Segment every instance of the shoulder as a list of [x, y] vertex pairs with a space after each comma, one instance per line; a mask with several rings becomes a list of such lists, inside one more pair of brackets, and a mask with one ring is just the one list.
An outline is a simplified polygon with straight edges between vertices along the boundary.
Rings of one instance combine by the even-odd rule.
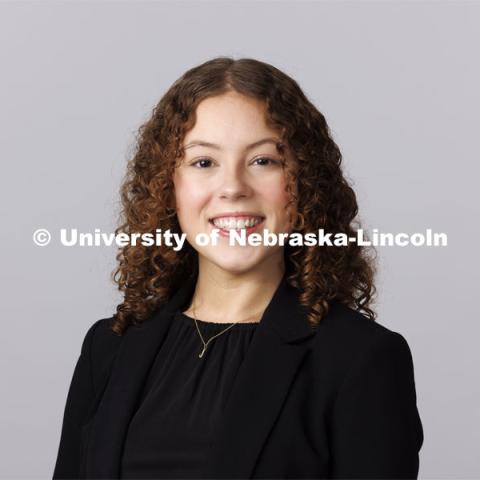
[[418, 466], [418, 454], [423, 442], [423, 428], [416, 403], [416, 390], [412, 359], [408, 344], [403, 335], [365, 317], [358, 312], [343, 305], [337, 305], [325, 319], [323, 327], [318, 329], [315, 369], [315, 378], [321, 380], [316, 384], [319, 394], [328, 400], [328, 423], [333, 453], [331, 471], [334, 478], [417, 478]]
[[86, 357], [91, 368], [91, 372], [96, 391], [104, 383], [109, 374], [111, 366], [124, 336], [119, 336], [110, 329], [113, 321], [113, 316], [96, 320], [88, 329], [82, 343], [82, 354]]
[[336, 338], [339, 342], [343, 343], [347, 346], [352, 347], [372, 340], [376, 338], [398, 338], [402, 337], [399, 333], [394, 331], [375, 321], [368, 318], [361, 313], [346, 305], [338, 302], [334, 302], [325, 318], [321, 321], [318, 331], [331, 338]]
[[379, 323], [368, 318], [359, 312], [343, 304], [335, 302], [331, 307], [326, 317], [321, 321], [315, 336], [313, 351], [315, 358], [315, 363], [319, 368], [319, 374], [333, 376], [341, 381], [354, 366], [360, 364], [371, 364], [376, 362], [387, 363], [401, 363], [404, 367], [412, 368], [412, 355], [407, 341], [403, 335], [384, 326]]
[[117, 349], [123, 337], [116, 334], [110, 329], [113, 321], [113, 317], [109, 317], [107, 318], [103, 318], [96, 321], [89, 327], [84, 337], [82, 344], [82, 351], [87, 350], [89, 351], [90, 355], [94, 355], [99, 350], [106, 352], [113, 351]]

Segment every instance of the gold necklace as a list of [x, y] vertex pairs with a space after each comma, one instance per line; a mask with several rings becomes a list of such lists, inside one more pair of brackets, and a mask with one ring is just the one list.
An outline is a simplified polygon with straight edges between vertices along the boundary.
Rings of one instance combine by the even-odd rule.
[[[197, 323], [197, 319], [195, 315], [195, 309], [192, 303], [192, 312], [196, 327], [199, 334], [201, 340], [203, 344], [203, 348], [200, 354], [199, 353], [199, 358], [202, 358], [205, 352], [208, 345], [212, 340], [225, 332], [236, 324], [240, 322], [238, 321], [234, 322], [222, 331], [219, 333], [213, 336], [206, 342], [204, 341]], [[252, 323], [259, 323], [257, 322], [249, 322]], [[247, 317], [250, 318], [252, 317]]]

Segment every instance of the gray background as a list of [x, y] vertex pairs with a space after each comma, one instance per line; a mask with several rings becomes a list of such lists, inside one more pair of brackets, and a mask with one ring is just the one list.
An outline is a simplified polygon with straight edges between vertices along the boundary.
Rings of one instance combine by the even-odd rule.
[[344, 155], [346, 173], [354, 183], [365, 228], [410, 233], [428, 228], [448, 233], [448, 248], [378, 247], [380, 259], [378, 322], [405, 336], [413, 353], [419, 409], [426, 439], [421, 452], [420, 478], [480, 478], [479, 448], [480, 442], [479, 361], [478, 274], [478, 148], [480, 3], [469, 2], [194, 2], [68, 2], [0, 3], [0, 62], [1, 216], [1, 341], [0, 477], [51, 477], [56, 456], [66, 395], [84, 335], [94, 320], [111, 315], [120, 298], [109, 278], [115, 263], [115, 248], [67, 248], [54, 241], [43, 249], [32, 244], [32, 231], [43, 226], [55, 233], [60, 228], [113, 231], [118, 213], [118, 188], [133, 145], [134, 133], [170, 84], [189, 68], [215, 56], [254, 57], [274, 65], [294, 77], [325, 116]]

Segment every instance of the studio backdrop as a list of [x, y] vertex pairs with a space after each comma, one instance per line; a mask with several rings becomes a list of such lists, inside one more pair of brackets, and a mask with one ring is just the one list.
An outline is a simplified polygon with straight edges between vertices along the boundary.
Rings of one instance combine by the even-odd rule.
[[0, 99], [2, 258], [0, 277], [2, 333], [0, 339], [1, 400], [0, 478], [50, 478], [53, 472], [67, 392], [85, 333], [95, 321], [112, 315], [121, 298], [110, 276], [115, 267], [116, 246], [66, 246], [59, 241], [61, 228], [81, 232], [114, 232], [120, 207], [119, 188], [134, 146], [136, 132], [173, 81], [190, 68], [215, 57], [254, 58], [277, 67], [296, 80], [312, 103], [324, 114], [343, 156], [343, 170], [356, 191], [362, 225], [371, 235], [373, 231], [427, 235], [428, 230], [444, 234], [447, 244], [378, 246], [377, 322], [403, 335], [410, 345], [414, 365], [418, 408], [424, 429], [424, 441], [420, 454], [420, 478], [480, 479], [479, 318], [477, 303], [480, 282], [478, 244], [480, 231], [478, 113], [480, 108], [478, 46], [480, 42], [480, 2], [469, 1], [259, 1], [222, 1], [92, 2], [21, 1], [0, 3]]

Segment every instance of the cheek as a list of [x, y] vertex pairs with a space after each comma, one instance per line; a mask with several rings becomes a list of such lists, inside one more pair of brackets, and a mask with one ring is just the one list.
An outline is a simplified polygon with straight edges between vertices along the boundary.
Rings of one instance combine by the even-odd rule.
[[286, 190], [287, 182], [285, 178], [281, 178], [274, 182], [265, 184], [262, 190], [264, 200], [274, 213], [276, 220], [276, 224], [275, 228], [282, 232], [290, 232], [293, 212], [295, 211], [295, 207], [290, 211], [286, 208], [290, 200], [290, 195]]
[[191, 198], [188, 192], [188, 182], [182, 174], [176, 174], [173, 180], [175, 197], [175, 201], [177, 216], [182, 229], [184, 229], [184, 226], [189, 223], [188, 214], [191, 210], [190, 204]]
[[282, 179], [269, 183], [265, 183], [262, 188], [262, 193], [264, 197], [268, 204], [272, 206], [272, 208], [276, 210], [280, 210], [284, 211], [285, 207], [289, 200], [289, 195], [285, 188], [286, 188], [286, 182], [282, 177]]
[[176, 205], [177, 213], [180, 215], [193, 218], [198, 217], [198, 213], [204, 204], [206, 197], [206, 192], [204, 188], [202, 188], [198, 179], [193, 179], [183, 175], [178, 174], [178, 175], [174, 177], [174, 184]]

